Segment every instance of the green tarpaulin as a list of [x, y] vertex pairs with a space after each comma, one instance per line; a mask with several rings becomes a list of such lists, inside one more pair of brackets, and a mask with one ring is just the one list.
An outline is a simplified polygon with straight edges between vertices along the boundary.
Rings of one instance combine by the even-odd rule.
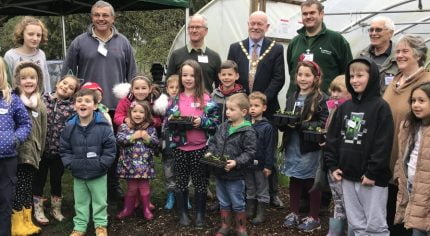
[[[0, 15], [48, 15], [59, 16], [80, 13], [89, 13], [92, 5], [97, 1], [93, 0], [2, 0], [0, 3]], [[107, 2], [111, 3], [116, 11], [130, 11], [153, 10], [172, 8], [185, 8], [189, 7], [189, 0], [107, 0]]]

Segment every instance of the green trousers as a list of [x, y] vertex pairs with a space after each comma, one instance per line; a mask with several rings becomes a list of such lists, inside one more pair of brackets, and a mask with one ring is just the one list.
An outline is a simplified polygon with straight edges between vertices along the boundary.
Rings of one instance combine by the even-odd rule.
[[90, 218], [90, 207], [92, 210], [92, 215], [95, 229], [97, 227], [107, 227], [108, 223], [107, 216], [107, 175], [103, 176], [89, 180], [74, 178], [74, 189], [75, 211], [76, 215], [73, 219], [74, 223], [74, 230], [82, 232], [86, 232], [88, 223]]

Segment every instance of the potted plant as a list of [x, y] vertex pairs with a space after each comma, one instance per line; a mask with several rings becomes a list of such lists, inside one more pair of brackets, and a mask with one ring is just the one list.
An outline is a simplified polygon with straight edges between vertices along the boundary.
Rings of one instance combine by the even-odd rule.
[[305, 141], [319, 143], [324, 143], [325, 141], [325, 136], [327, 132], [326, 129], [324, 129], [320, 127], [314, 127], [310, 126], [308, 129], [303, 131], [303, 138]]
[[221, 156], [214, 155], [210, 152], [207, 152], [200, 160], [201, 163], [206, 164], [210, 166], [220, 168], [224, 168], [227, 163], [227, 160], [230, 158], [226, 155], [219, 155]]

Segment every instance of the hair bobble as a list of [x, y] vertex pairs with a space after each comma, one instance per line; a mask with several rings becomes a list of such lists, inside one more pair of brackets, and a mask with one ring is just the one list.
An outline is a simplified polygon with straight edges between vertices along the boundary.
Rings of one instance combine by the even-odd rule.
[[312, 61], [308, 60], [304, 60], [302, 61], [309, 62], [313, 66], [317, 73], [317, 76], [320, 77], [321, 75], [321, 70], [318, 64]]
[[130, 105], [130, 108], [134, 108], [138, 103], [136, 101], [132, 101]]

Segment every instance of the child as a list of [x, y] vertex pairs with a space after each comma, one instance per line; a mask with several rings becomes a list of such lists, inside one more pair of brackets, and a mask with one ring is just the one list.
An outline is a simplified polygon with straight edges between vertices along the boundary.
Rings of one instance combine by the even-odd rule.
[[[125, 89], [118, 86], [116, 90], [114, 87], [114, 92], [120, 100], [115, 110], [114, 119], [114, 124], [119, 127], [123, 122], [130, 126], [131, 124], [130, 119], [127, 114], [129, 108], [132, 101], [148, 101], [151, 106], [151, 113], [152, 111], [152, 105], [154, 104], [155, 100], [159, 98], [161, 94], [159, 90], [152, 85], [152, 81], [148, 78], [140, 75], [133, 78], [128, 89], [126, 88], [127, 92], [127, 96], [121, 96], [120, 93], [124, 91], [117, 91]], [[153, 124], [156, 128], [161, 127], [161, 118], [157, 114], [153, 114]]]
[[230, 96], [227, 100], [227, 106], [226, 115], [228, 120], [220, 125], [215, 134], [210, 140], [208, 150], [206, 155], [225, 156], [230, 157], [224, 169], [215, 169], [216, 183], [216, 191], [217, 197], [220, 203], [220, 211], [222, 224], [216, 235], [228, 235], [231, 225], [231, 211], [235, 212], [236, 231], [238, 235], [247, 235], [246, 228], [246, 219], [244, 194], [245, 190], [245, 174], [246, 168], [254, 157], [256, 153], [257, 139], [256, 133], [252, 126], [251, 122], [245, 120], [249, 110], [249, 100], [245, 94], [241, 93]]
[[47, 124], [47, 114], [46, 107], [43, 102], [40, 95], [43, 85], [43, 76], [40, 67], [34, 63], [30, 62], [20, 62], [15, 69], [14, 83], [16, 87], [16, 91], [27, 110], [32, 122], [32, 127], [30, 136], [18, 149], [19, 154], [17, 172], [17, 184], [13, 207], [14, 211], [12, 219], [12, 235], [31, 235], [40, 232], [41, 229], [33, 224], [31, 215], [32, 209], [32, 185], [34, 176], [38, 168], [42, 152], [45, 144]]
[[268, 176], [271, 174], [274, 164], [276, 148], [276, 141], [277, 131], [266, 118], [263, 117], [263, 112], [265, 112], [267, 108], [267, 98], [262, 92], [252, 92], [249, 96], [250, 107], [249, 114], [251, 117], [252, 125], [257, 134], [257, 152], [246, 174], [246, 208], [247, 218], [252, 219], [252, 224], [260, 224], [264, 222], [265, 218], [265, 210], [270, 202], [269, 187]]
[[43, 22], [38, 19], [29, 16], [25, 16], [15, 27], [13, 35], [13, 40], [16, 45], [19, 45], [19, 47], [8, 50], [5, 54], [4, 58], [9, 67], [9, 71], [12, 73], [17, 64], [21, 61], [30, 61], [35, 63], [40, 66], [43, 74], [43, 84], [42, 91], [49, 93], [51, 90], [50, 78], [47, 65], [45, 53], [39, 48], [40, 44], [46, 44], [48, 40], [48, 31]]
[[400, 125], [399, 142], [399, 152], [394, 179], [398, 179], [399, 186], [399, 190], [397, 198], [397, 210], [395, 218], [395, 224], [404, 223], [406, 228], [413, 228], [413, 236], [425, 236], [430, 235], [430, 210], [429, 206], [430, 196], [430, 184], [428, 174], [430, 170], [429, 162], [430, 158], [428, 151], [430, 146], [429, 140], [430, 131], [429, 127], [430, 121], [430, 83], [428, 82], [420, 85], [413, 89], [410, 98], [411, 112], [405, 121]]
[[107, 226], [108, 222], [107, 215], [107, 171], [115, 159], [116, 149], [116, 143], [114, 135], [110, 125], [100, 112], [96, 112], [98, 99], [96, 94], [93, 90], [87, 89], [82, 89], [76, 93], [74, 100], [74, 108], [77, 113], [68, 119], [66, 126], [61, 134], [60, 147], [60, 155], [65, 168], [70, 169], [73, 177], [74, 206], [76, 215], [73, 219], [74, 223], [74, 229], [70, 236], [81, 236], [85, 235], [90, 215], [90, 207], [92, 210], [92, 218], [97, 236], [103, 236], [107, 235]]
[[17, 147], [21, 144], [25, 142], [31, 131], [31, 120], [23, 104], [17, 95], [13, 94], [8, 84], [8, 74], [6, 65], [3, 59], [0, 56], [0, 128], [1, 132], [0, 137], [0, 235], [11, 235], [11, 219], [12, 207], [16, 184], [17, 175], [18, 155]]
[[[166, 203], [164, 208], [167, 210], [171, 210], [174, 206], [175, 202], [174, 192], [175, 188], [175, 178], [173, 170], [174, 168], [174, 158], [172, 154], [172, 150], [169, 146], [170, 144], [167, 137], [164, 137], [162, 146], [163, 150], [162, 157], [164, 174], [166, 182], [166, 186], [167, 194]], [[170, 76], [166, 81], [166, 91], [169, 97], [169, 99], [171, 102], [173, 98], [178, 95], [179, 87], [179, 76], [175, 74]], [[163, 121], [163, 133], [165, 136], [166, 124], [167, 120], [166, 118], [164, 123]], [[154, 105], [154, 110], [157, 106], [157, 100]]]
[[56, 83], [56, 91], [52, 93], [47, 93], [42, 96], [43, 101], [47, 109], [47, 134], [43, 154], [39, 165], [39, 169], [36, 174], [33, 183], [33, 193], [34, 215], [37, 222], [42, 225], [48, 224], [49, 222], [44, 213], [43, 204], [43, 191], [48, 173], [50, 173], [51, 213], [56, 220], [61, 221], [65, 218], [64, 217], [61, 212], [62, 192], [61, 181], [64, 171], [64, 167], [59, 154], [60, 135], [64, 128], [67, 119], [72, 115], [73, 111], [72, 97], [79, 88], [79, 81], [77, 77], [70, 75], [66, 75]]
[[328, 114], [326, 103], [327, 97], [321, 92], [320, 88], [322, 73], [318, 65], [311, 61], [300, 61], [297, 67], [296, 82], [298, 86], [298, 91], [288, 97], [285, 110], [295, 112], [299, 111], [300, 117], [300, 123], [295, 126], [290, 126], [286, 128], [284, 135], [285, 159], [282, 173], [290, 177], [290, 203], [291, 213], [286, 216], [283, 226], [289, 228], [296, 227], [300, 230], [310, 232], [320, 228], [319, 213], [321, 201], [321, 191], [317, 189], [309, 193], [310, 211], [307, 217], [299, 221], [299, 204], [302, 191], [309, 191], [312, 187], [319, 163], [320, 147], [316, 142], [305, 141], [303, 135], [302, 131], [318, 127], [324, 127]]
[[85, 82], [81, 87], [81, 89], [90, 89], [95, 91], [98, 99], [97, 102], [98, 102], [98, 106], [97, 108], [104, 116], [107, 121], [112, 125], [112, 120], [109, 114], [109, 108], [103, 104], [101, 102], [103, 98], [103, 90], [99, 84], [94, 82]]
[[390, 159], [390, 152], [392, 147], [394, 126], [391, 111], [388, 105], [380, 96], [379, 72], [376, 63], [365, 57], [355, 59], [349, 63], [346, 73], [346, 86], [352, 96], [352, 100], [347, 101], [336, 110], [328, 131], [324, 151], [324, 156], [328, 170], [331, 171], [331, 178], [336, 181], [341, 181], [343, 196], [348, 223], [356, 235], [389, 235], [386, 219], [386, 208], [388, 193], [387, 185], [391, 177], [389, 165]]
[[139, 195], [143, 208], [143, 214], [146, 220], [153, 220], [153, 215], [149, 207], [150, 191], [149, 179], [154, 178], [155, 176], [154, 150], [158, 145], [157, 133], [155, 129], [151, 124], [152, 120], [151, 110], [149, 104], [144, 101], [132, 101], [128, 114], [132, 127], [127, 126], [127, 124], [122, 124], [117, 131], [117, 141], [120, 147], [120, 155], [117, 168], [119, 177], [127, 179], [127, 192], [124, 197], [124, 208], [117, 216], [118, 219], [123, 219], [133, 213], [136, 200]]
[[[333, 217], [329, 219], [329, 229], [328, 236], [338, 236], [343, 235], [345, 226], [346, 216], [343, 200], [342, 187], [340, 183], [335, 181], [331, 178], [330, 173], [327, 173], [327, 178], [330, 188], [332, 194], [333, 204]], [[346, 88], [345, 79], [345, 75], [338, 75], [331, 83], [329, 89], [330, 94], [330, 98], [327, 102], [327, 106], [329, 111], [329, 117], [326, 124], [326, 129], [328, 129], [334, 113], [338, 107], [351, 98], [351, 96]], [[319, 164], [322, 165], [322, 163]]]
[[173, 148], [173, 155], [175, 159], [174, 172], [176, 175], [176, 200], [179, 213], [179, 223], [187, 227], [190, 223], [187, 204], [188, 194], [188, 183], [190, 175], [194, 186], [195, 194], [194, 201], [195, 199], [196, 218], [195, 223], [196, 227], [203, 227], [206, 203], [207, 185], [208, 181], [202, 165], [199, 160], [206, 151], [206, 145], [208, 137], [208, 132], [213, 132], [216, 128], [218, 121], [217, 108], [216, 103], [212, 101], [209, 95], [205, 92], [203, 78], [202, 69], [199, 63], [193, 60], [187, 60], [180, 66], [179, 81], [179, 95], [174, 98], [166, 114], [168, 118], [174, 115], [189, 116], [193, 117], [193, 128], [190, 130], [176, 130], [168, 129], [170, 147]]
[[218, 88], [215, 89], [212, 94], [213, 99], [218, 105], [218, 113], [221, 118], [221, 124], [226, 120], [225, 114], [226, 110], [226, 101], [229, 96], [233, 94], [240, 93], [244, 93], [246, 92], [241, 85], [235, 82], [239, 79], [238, 66], [234, 61], [228, 60], [222, 63], [218, 75], [219, 80], [220, 79], [221, 83]]

